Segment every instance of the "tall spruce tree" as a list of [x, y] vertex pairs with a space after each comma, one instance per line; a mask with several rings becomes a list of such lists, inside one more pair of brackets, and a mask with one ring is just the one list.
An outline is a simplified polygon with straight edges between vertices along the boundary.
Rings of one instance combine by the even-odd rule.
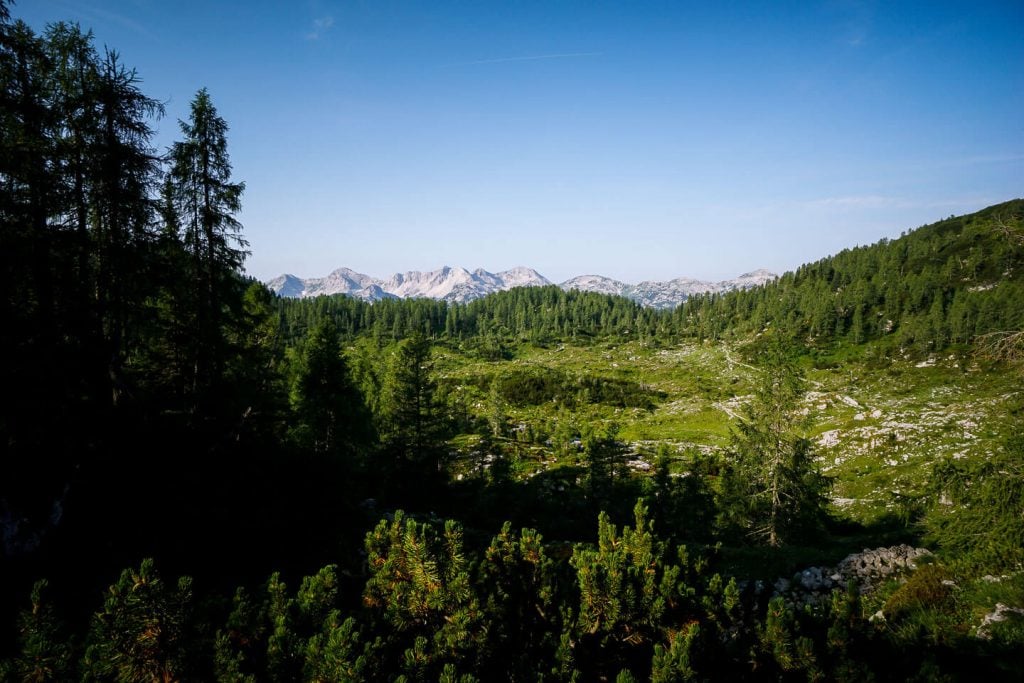
[[[0, 415], [0, 501], [29, 520], [47, 515], [51, 496], [63, 483], [58, 481], [65, 476], [69, 449], [60, 445], [60, 435], [69, 433], [67, 416], [78, 414], [67, 409], [69, 388], [77, 378], [68, 376], [75, 365], [68, 350], [68, 336], [60, 334], [54, 281], [56, 236], [49, 220], [59, 196], [55, 159], [57, 155], [52, 133], [55, 116], [50, 106], [52, 64], [43, 40], [21, 21], [9, 23], [4, 16], [0, 22], [0, 317], [0, 354], [6, 360], [0, 367], [0, 383], [8, 399]], [[4, 542], [5, 550], [17, 546], [17, 538]]]
[[337, 455], [343, 451], [350, 452], [369, 443], [370, 435], [368, 428], [369, 418], [361, 396], [353, 384], [345, 361], [341, 353], [337, 330], [333, 322], [328, 319], [322, 322], [308, 334], [304, 344], [294, 356], [290, 396], [291, 404], [296, 420], [292, 435], [298, 443], [321, 455]]
[[431, 343], [420, 334], [396, 343], [392, 348], [381, 390], [379, 425], [383, 446], [389, 457], [398, 490], [409, 485], [409, 494], [422, 495], [429, 492], [429, 482], [437, 482], [443, 479], [445, 464], [443, 441], [445, 425], [435, 400], [436, 385], [432, 375]]
[[240, 210], [244, 183], [231, 182], [231, 166], [227, 149], [227, 123], [218, 114], [205, 87], [192, 100], [189, 122], [179, 121], [184, 140], [174, 143], [171, 153], [170, 187], [175, 216], [181, 227], [191, 288], [185, 291], [192, 297], [188, 310], [193, 317], [188, 326], [194, 330], [193, 343], [187, 351], [191, 362], [190, 374], [193, 409], [219, 387], [227, 353], [224, 331], [239, 300], [238, 274], [247, 253], [247, 243], [241, 236], [241, 225], [235, 217]]

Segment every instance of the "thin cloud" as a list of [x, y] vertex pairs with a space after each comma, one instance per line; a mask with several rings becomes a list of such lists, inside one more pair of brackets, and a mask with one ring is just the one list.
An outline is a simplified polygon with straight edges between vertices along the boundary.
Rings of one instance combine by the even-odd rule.
[[867, 42], [872, 26], [874, 10], [872, 4], [856, 0], [840, 3], [838, 9], [847, 16], [842, 30], [843, 34], [842, 40], [848, 47], [858, 48]]
[[313, 29], [305, 35], [307, 40], [317, 40], [323, 36], [334, 24], [334, 18], [331, 16], [326, 16], [324, 17], [313, 19]]
[[906, 197], [873, 195], [853, 195], [845, 196], [828, 197], [802, 202], [796, 202], [794, 206], [806, 209], [843, 210], [859, 210], [898, 209], [902, 210], [959, 208], [975, 206], [981, 206], [999, 201], [991, 197], [981, 196], [965, 196], [934, 200], [918, 199]]
[[514, 62], [580, 58], [602, 56], [603, 52], [579, 52], [575, 53], [560, 53], [510, 57], [494, 58], [454, 63], [446, 66], [464, 66], [493, 64]]
[[799, 203], [806, 207], [813, 208], [821, 207], [826, 208], [867, 209], [889, 208], [906, 205], [906, 200], [896, 197], [873, 195], [857, 195], [853, 196], [845, 196], [827, 197]]
[[946, 166], [967, 166], [1011, 163], [1024, 161], [1024, 155], [1020, 154], [992, 154], [990, 155], [980, 155], [957, 159], [950, 159], [942, 164]]
[[124, 14], [117, 13], [87, 4], [75, 3], [58, 3], [58, 6], [65, 8], [66, 12], [70, 14], [79, 14], [87, 18], [90, 25], [115, 24], [150, 39], [155, 39], [159, 37], [141, 23]]

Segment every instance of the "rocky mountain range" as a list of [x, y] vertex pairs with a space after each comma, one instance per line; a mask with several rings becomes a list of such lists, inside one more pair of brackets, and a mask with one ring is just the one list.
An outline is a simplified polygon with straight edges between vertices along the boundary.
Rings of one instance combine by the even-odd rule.
[[[343, 267], [322, 278], [301, 278], [287, 273], [266, 283], [279, 296], [302, 298], [323, 295], [343, 294], [372, 302], [387, 298], [429, 298], [462, 303], [499, 291], [525, 286], [543, 286], [554, 284], [534, 269], [523, 267], [492, 273], [482, 269], [471, 271], [464, 268], [447, 266], [435, 271], [397, 273], [386, 279], [378, 279]], [[560, 288], [624, 296], [652, 308], [672, 308], [696, 293], [723, 292], [757, 286], [776, 278], [776, 274], [760, 269], [729, 280], [713, 282], [683, 277], [664, 282], [646, 281], [634, 285], [598, 275], [577, 276], [559, 284]]]
[[733, 279], [715, 282], [682, 277], [667, 281], [644, 281], [634, 285], [598, 275], [577, 276], [560, 284], [563, 289], [573, 289], [617, 295], [632, 299], [645, 306], [656, 308], [673, 308], [693, 295], [710, 292], [717, 293], [758, 286], [776, 278], [778, 275], [764, 269], [759, 269], [739, 276]]

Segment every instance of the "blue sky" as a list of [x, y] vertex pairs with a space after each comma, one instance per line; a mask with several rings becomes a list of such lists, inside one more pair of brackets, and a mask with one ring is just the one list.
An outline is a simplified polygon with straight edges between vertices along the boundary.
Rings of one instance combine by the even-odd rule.
[[252, 252], [246, 269], [263, 280], [285, 272], [310, 278], [344, 266], [377, 276], [456, 265], [497, 271], [518, 265], [532, 266], [554, 281], [593, 272], [632, 282], [690, 276], [719, 280], [761, 267], [779, 271], [939, 219], [1024, 195], [1024, 2], [1005, 2], [624, 2], [578, 1], [445, 2], [329, 1], [20, 0], [11, 11], [37, 29], [59, 19], [78, 21], [140, 72], [144, 92], [167, 103], [168, 116], [157, 123], [159, 146], [169, 146], [196, 90], [205, 86], [230, 127], [229, 146], [237, 179], [247, 182], [242, 219]]

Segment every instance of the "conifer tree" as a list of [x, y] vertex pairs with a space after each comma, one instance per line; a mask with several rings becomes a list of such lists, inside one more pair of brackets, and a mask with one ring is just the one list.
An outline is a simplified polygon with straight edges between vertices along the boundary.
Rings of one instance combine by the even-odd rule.
[[332, 610], [323, 623], [322, 629], [307, 642], [305, 649], [304, 679], [316, 683], [355, 683], [370, 679], [369, 665], [373, 643], [361, 643], [361, 633], [354, 618], [342, 619], [339, 610]]
[[587, 473], [587, 488], [592, 502], [597, 510], [610, 503], [615, 483], [623, 474], [624, 465], [625, 445], [617, 440], [618, 426], [612, 425], [599, 433], [591, 433], [586, 435], [583, 441], [584, 456]]
[[398, 511], [392, 521], [382, 520], [366, 539], [367, 560], [370, 573], [363, 594], [364, 605], [370, 609], [387, 637], [386, 648], [402, 658], [404, 674], [420, 679], [432, 671], [437, 672], [444, 663], [459, 664], [474, 652], [479, 637], [480, 609], [472, 588], [468, 561], [464, 554], [461, 528], [454, 522], [448, 520], [441, 536], [430, 526], [407, 519]]
[[60, 296], [54, 273], [65, 270], [55, 247], [60, 244], [49, 218], [56, 213], [63, 188], [57, 170], [58, 151], [53, 133], [57, 117], [52, 107], [52, 65], [45, 42], [21, 21], [10, 22], [0, 20], [0, 319], [0, 356], [7, 360], [0, 367], [0, 382], [6, 395], [18, 400], [8, 400], [0, 414], [0, 498], [19, 515], [30, 519], [43, 512], [31, 508], [53, 493], [54, 477], [66, 477], [58, 435], [69, 433], [66, 417], [74, 414], [68, 405], [68, 387], [78, 386], [81, 374], [69, 344], [75, 337], [61, 333]]
[[[33, 587], [31, 594], [31, 607], [20, 615], [18, 636], [20, 651], [13, 664], [11, 680], [47, 682], [67, 680], [71, 678], [73, 666], [72, 651], [68, 636], [64, 634], [52, 606], [44, 596], [48, 586], [47, 580], [39, 580]], [[8, 680], [4, 676], [0, 667], [0, 680]]]
[[670, 635], [668, 648], [659, 643], [655, 645], [652, 663], [652, 672], [651, 679], [652, 683], [681, 683], [685, 681], [700, 680], [692, 664], [693, 652], [701, 637], [701, 630], [698, 622], [692, 622], [678, 632]]
[[634, 511], [635, 527], [623, 527], [621, 535], [603, 511], [598, 517], [598, 542], [596, 550], [577, 545], [569, 562], [576, 571], [580, 600], [575, 633], [580, 640], [577, 657], [585, 653], [582, 665], [600, 670], [613, 670], [623, 662], [649, 650], [638, 649], [652, 643], [672, 600], [679, 594], [680, 567], [663, 563], [664, 545], [655, 535], [643, 501], [637, 501]]
[[240, 210], [244, 183], [231, 182], [231, 166], [227, 149], [227, 123], [218, 114], [206, 89], [201, 89], [192, 101], [189, 122], [178, 121], [185, 140], [174, 143], [171, 152], [170, 188], [176, 219], [181, 226], [184, 249], [188, 257], [189, 289], [182, 293], [191, 296], [187, 309], [194, 318], [185, 324], [195, 331], [192, 347], [188, 351], [191, 386], [186, 388], [197, 400], [220, 383], [227, 353], [223, 332], [224, 326], [232, 323], [232, 307], [236, 302], [238, 273], [247, 254], [247, 243], [241, 236], [241, 225], [235, 217]]
[[0, 418], [0, 442], [4, 443], [3, 465], [20, 469], [0, 475], [0, 489], [19, 481], [17, 491], [0, 490], [1, 496], [30, 519], [52, 503], [55, 486], [59, 491], [105, 435], [112, 409], [131, 386], [126, 360], [144, 343], [141, 333], [146, 304], [153, 290], [148, 281], [151, 208], [148, 196], [158, 165], [150, 147], [149, 119], [160, 114], [160, 105], [139, 92], [134, 73], [122, 67], [112, 52], [98, 56], [90, 34], [73, 25], [56, 23], [38, 37], [22, 21], [13, 24], [0, 23], [0, 225], [0, 313], [5, 321], [0, 332], [0, 355], [8, 359], [0, 373], [0, 383], [16, 400]]
[[810, 443], [801, 429], [802, 419], [798, 412], [799, 401], [803, 394], [803, 378], [790, 356], [791, 352], [782, 337], [771, 335], [760, 351], [761, 377], [752, 400], [746, 407], [732, 434], [731, 456], [733, 461], [724, 478], [721, 511], [723, 526], [737, 528], [751, 538], [777, 546], [817, 527], [824, 520], [829, 480], [820, 473], [814, 461]]
[[95, 296], [112, 402], [116, 404], [128, 386], [123, 372], [126, 359], [143, 342], [139, 337], [145, 305], [153, 290], [150, 280], [152, 260], [154, 206], [151, 197], [157, 173], [157, 159], [150, 145], [151, 131], [148, 121], [163, 114], [162, 104], [140, 92], [136, 71], [123, 67], [116, 52], [108, 51], [99, 66], [97, 89], [97, 138], [91, 153], [96, 169], [91, 196], [92, 229], [95, 255]]
[[673, 476], [670, 470], [672, 459], [668, 446], [662, 443], [655, 453], [655, 471], [651, 482], [652, 506], [652, 519], [666, 540], [680, 541], [709, 541], [713, 531], [715, 510], [714, 496], [709, 483], [712, 479], [711, 472], [718, 462], [711, 456], [705, 455], [695, 449], [687, 453], [686, 469], [683, 476]]
[[435, 485], [446, 477], [446, 454], [443, 443], [445, 422], [435, 398], [436, 385], [433, 377], [430, 342], [421, 335], [417, 334], [393, 345], [388, 356], [380, 393], [378, 425], [387, 466], [391, 468], [391, 485], [396, 492], [403, 492], [415, 499], [430, 495]]
[[300, 444], [306, 445], [319, 454], [337, 454], [343, 450], [351, 450], [366, 443], [369, 437], [366, 427], [369, 423], [369, 417], [365, 412], [362, 398], [351, 382], [347, 366], [341, 352], [337, 331], [332, 321], [326, 320], [310, 331], [302, 347], [295, 355], [290, 397], [297, 422], [294, 432]]
[[190, 629], [192, 604], [191, 579], [182, 576], [175, 587], [167, 585], [157, 572], [152, 559], [145, 559], [138, 570], [125, 570], [117, 582], [111, 586], [102, 610], [95, 614], [83, 663], [87, 680], [152, 681], [178, 680], [188, 674], [191, 635]]
[[541, 535], [530, 529], [522, 529], [518, 535], [513, 533], [511, 524], [506, 522], [486, 550], [479, 569], [480, 594], [484, 597], [482, 629], [488, 634], [485, 642], [481, 644], [481, 670], [486, 678], [500, 678], [511, 681], [531, 681], [541, 679], [541, 664], [552, 660], [557, 644], [554, 636], [559, 630], [559, 612], [556, 602], [553, 561], [546, 556]]
[[961, 556], [965, 563], [973, 563], [991, 567], [1017, 567], [1024, 561], [1024, 436], [1015, 435], [1006, 441], [1003, 448], [981, 461], [948, 457], [934, 464], [930, 487], [934, 502], [924, 519], [924, 524], [932, 540]]

